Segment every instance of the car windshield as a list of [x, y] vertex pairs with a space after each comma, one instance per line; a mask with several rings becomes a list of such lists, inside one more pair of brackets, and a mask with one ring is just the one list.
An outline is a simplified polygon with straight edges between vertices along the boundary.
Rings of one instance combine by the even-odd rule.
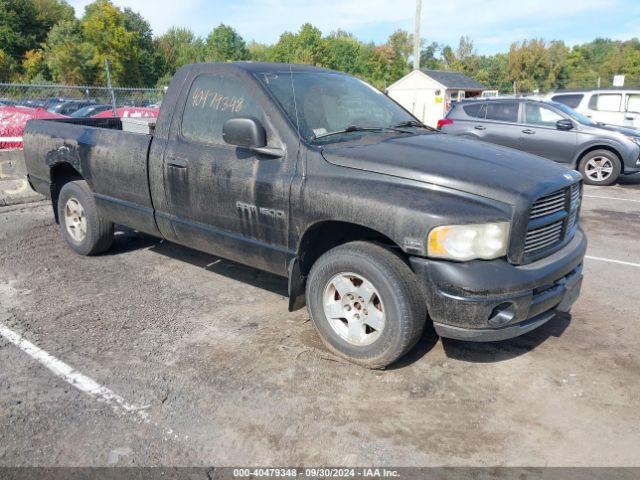
[[598, 124], [587, 117], [573, 109], [564, 104], [557, 102], [552, 102], [553, 106], [568, 115], [573, 119], [584, 125], [588, 125], [593, 126]]
[[335, 73], [301, 72], [267, 73], [259, 75], [259, 79], [276, 98], [284, 109], [294, 125], [298, 125], [301, 136], [310, 141], [334, 142], [359, 135], [376, 134], [393, 131], [387, 128], [401, 124], [403, 129], [417, 128], [421, 124], [406, 111], [377, 89], [358, 79], [347, 75]]

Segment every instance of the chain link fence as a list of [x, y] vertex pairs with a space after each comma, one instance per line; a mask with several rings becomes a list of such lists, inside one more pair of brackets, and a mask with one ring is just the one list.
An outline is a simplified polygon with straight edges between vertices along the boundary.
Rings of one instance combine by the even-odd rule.
[[[166, 89], [148, 88], [115, 88], [82, 86], [19, 84], [0, 83], [0, 150], [22, 148], [22, 137], [25, 126], [29, 119], [71, 117], [81, 118], [98, 117], [157, 117]], [[114, 116], [114, 102], [116, 111]]]
[[82, 86], [17, 84], [0, 83], [0, 106], [17, 106], [44, 109], [54, 113], [70, 116], [82, 108], [96, 105], [97, 109], [112, 107], [112, 93], [117, 108], [133, 107], [142, 108], [158, 108], [166, 90], [154, 88], [115, 88]]

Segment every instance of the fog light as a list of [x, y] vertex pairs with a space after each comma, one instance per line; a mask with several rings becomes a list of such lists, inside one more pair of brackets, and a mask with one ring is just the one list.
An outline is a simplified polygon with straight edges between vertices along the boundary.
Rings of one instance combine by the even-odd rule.
[[517, 309], [515, 304], [511, 302], [504, 302], [493, 309], [493, 310], [488, 320], [489, 324], [496, 327], [500, 327], [506, 325], [514, 320], [516, 313]]

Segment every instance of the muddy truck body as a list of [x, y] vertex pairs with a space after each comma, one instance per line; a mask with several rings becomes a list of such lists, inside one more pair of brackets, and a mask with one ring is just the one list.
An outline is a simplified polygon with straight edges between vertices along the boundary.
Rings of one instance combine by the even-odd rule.
[[307, 305], [314, 325], [329, 350], [372, 369], [383, 367], [403, 356], [420, 338], [426, 325], [444, 337], [476, 341], [495, 341], [521, 335], [568, 311], [579, 294], [587, 241], [578, 221], [582, 191], [580, 174], [547, 160], [510, 149], [452, 137], [425, 127], [387, 96], [359, 80], [341, 73], [305, 66], [242, 62], [190, 65], [178, 71], [169, 87], [152, 134], [126, 132], [120, 119], [80, 119], [28, 122], [23, 141], [29, 181], [35, 190], [51, 198], [62, 235], [76, 252], [85, 255], [99, 254], [110, 247], [116, 224], [288, 278], [290, 311]]

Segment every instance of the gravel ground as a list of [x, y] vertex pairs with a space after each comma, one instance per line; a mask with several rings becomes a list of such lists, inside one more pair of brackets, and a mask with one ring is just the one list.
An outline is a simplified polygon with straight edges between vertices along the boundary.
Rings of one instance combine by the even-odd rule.
[[[588, 258], [582, 295], [570, 316], [563, 316], [521, 338], [492, 344], [472, 344], [425, 337], [406, 359], [386, 371], [370, 371], [346, 363], [323, 350], [305, 311], [287, 313], [286, 280], [130, 231], [120, 232], [113, 251], [96, 258], [77, 257], [62, 241], [47, 204], [0, 208], [0, 323], [143, 410], [130, 412], [77, 390], [0, 336], [0, 466], [312, 465], [477, 466], [640, 466], [640, 388], [638, 267]], [[612, 188], [587, 188], [582, 221], [590, 239], [589, 256], [640, 264], [640, 179], [630, 179]]]

